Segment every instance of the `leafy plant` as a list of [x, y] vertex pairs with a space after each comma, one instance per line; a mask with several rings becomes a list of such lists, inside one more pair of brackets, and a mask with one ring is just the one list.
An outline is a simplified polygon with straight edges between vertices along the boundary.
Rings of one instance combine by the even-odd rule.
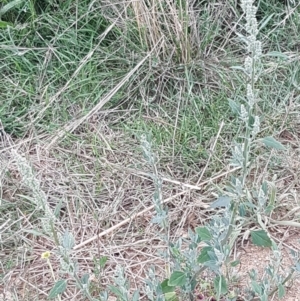
[[[253, 244], [263, 247], [271, 247], [274, 243], [270, 238], [261, 219], [266, 210], [269, 190], [264, 182], [258, 191], [252, 186], [248, 184], [248, 178], [251, 168], [255, 148], [259, 146], [257, 142], [262, 141], [266, 146], [279, 150], [286, 149], [273, 136], [255, 140], [260, 131], [260, 118], [256, 114], [258, 105], [259, 93], [255, 86], [262, 70], [261, 58], [262, 54], [261, 43], [257, 38], [259, 32], [256, 17], [257, 7], [253, 6], [254, 0], [241, 0], [241, 6], [245, 15], [246, 22], [245, 26], [246, 36], [239, 35], [240, 40], [244, 43], [248, 54], [243, 67], [235, 68], [242, 70], [246, 79], [246, 96], [241, 103], [230, 100], [230, 105], [238, 116], [244, 130], [240, 134], [239, 139], [235, 143], [233, 151], [232, 165], [241, 169], [239, 177], [232, 177], [231, 183], [227, 186], [224, 194], [213, 203], [212, 208], [225, 207], [221, 215], [212, 216], [209, 225], [197, 228], [195, 234], [190, 233], [188, 251], [182, 249], [182, 242], [180, 238], [174, 245], [164, 236], [168, 246], [167, 257], [170, 261], [170, 276], [162, 283], [167, 283], [168, 287], [178, 288], [181, 300], [195, 300], [194, 292], [197, 286], [198, 277], [204, 270], [208, 269], [215, 275], [213, 280], [217, 301], [228, 292], [228, 280], [222, 271], [223, 265], [230, 262], [231, 251], [236, 240], [247, 221], [247, 210], [250, 215], [256, 214], [258, 223], [263, 229], [250, 231]], [[157, 191], [154, 199], [157, 215], [155, 219], [167, 233], [167, 214], [160, 201], [159, 195], [160, 184], [150, 145], [147, 141], [143, 140], [143, 147], [146, 159], [153, 166], [154, 174], [154, 181]], [[262, 290], [256, 290], [264, 300], [269, 293], [269, 288]], [[201, 251], [197, 256], [197, 251], [199, 243], [203, 243]], [[280, 295], [285, 293], [280, 283]], [[256, 205], [253, 195], [259, 201]], [[158, 293], [157, 298], [161, 298]]]

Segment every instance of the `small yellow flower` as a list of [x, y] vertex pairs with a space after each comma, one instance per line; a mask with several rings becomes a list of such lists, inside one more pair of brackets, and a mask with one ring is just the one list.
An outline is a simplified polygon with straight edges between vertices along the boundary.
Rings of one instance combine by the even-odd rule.
[[51, 255], [50, 251], [45, 251], [47, 252], [43, 252], [41, 256], [42, 259], [49, 259]]

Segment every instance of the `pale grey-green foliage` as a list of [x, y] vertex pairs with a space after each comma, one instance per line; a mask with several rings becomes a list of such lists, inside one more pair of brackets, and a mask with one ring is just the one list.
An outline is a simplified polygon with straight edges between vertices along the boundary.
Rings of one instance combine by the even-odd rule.
[[161, 281], [157, 276], [156, 271], [154, 266], [153, 266], [149, 269], [147, 277], [148, 276], [145, 280], [146, 287], [145, 288], [145, 292], [147, 296], [150, 301], [163, 301], [165, 300], [161, 285]]
[[56, 218], [54, 214], [47, 201], [47, 197], [44, 191], [41, 189], [40, 184], [36, 177], [32, 168], [29, 162], [16, 151], [13, 149], [12, 154], [15, 160], [21, 176], [23, 185], [24, 185], [31, 190], [32, 196], [30, 197], [26, 196], [26, 198], [34, 204], [36, 208], [35, 209], [43, 212], [43, 216], [41, 217], [43, 229], [47, 234], [52, 235], [53, 227]]
[[131, 297], [130, 290], [130, 285], [124, 274], [124, 270], [121, 266], [117, 266], [115, 274], [114, 283], [115, 281], [115, 286], [110, 286], [110, 290], [118, 297], [118, 300], [125, 301], [138, 301], [139, 299], [139, 290], [135, 291]]
[[61, 270], [62, 272], [70, 274], [76, 273], [78, 272], [78, 268], [76, 262], [73, 261], [71, 257], [72, 250], [73, 246], [74, 248], [75, 240], [73, 236], [69, 231], [65, 231], [65, 233], [61, 236], [59, 240], [60, 244], [58, 247], [58, 252], [60, 260]]
[[[92, 301], [98, 300], [91, 296], [89, 289], [90, 285], [89, 274], [84, 274], [80, 279], [78, 276], [79, 270], [77, 262], [72, 258], [72, 250], [75, 244], [75, 240], [73, 235], [69, 231], [65, 231], [63, 235], [60, 235], [59, 240], [59, 244], [57, 254], [59, 258], [60, 262], [60, 272], [66, 274], [70, 277], [75, 281], [77, 286], [85, 297], [89, 300]], [[66, 282], [65, 288], [67, 288], [67, 284]]]
[[163, 207], [162, 201], [162, 180], [158, 173], [157, 168], [157, 159], [152, 149], [151, 138], [144, 135], [141, 136], [141, 144], [144, 156], [145, 159], [149, 166], [152, 170], [152, 177], [155, 190], [153, 197], [154, 207], [155, 205], [156, 216], [152, 220], [152, 222], [160, 225], [163, 229], [166, 235], [165, 240], [167, 240], [168, 226], [168, 218], [167, 209]]
[[[56, 231], [55, 226], [56, 218], [47, 201], [46, 195], [40, 186], [40, 184], [35, 175], [32, 168], [27, 160], [21, 156], [18, 152], [14, 151], [12, 152], [22, 178], [22, 183], [31, 190], [32, 196], [25, 198], [32, 202], [36, 206], [36, 210], [43, 212], [43, 216], [41, 218], [44, 231], [51, 237], [53, 237], [58, 246], [58, 254], [60, 262], [60, 270], [62, 273], [66, 273], [72, 276], [83, 293], [87, 296], [89, 300], [93, 300], [89, 293], [88, 288], [89, 282], [84, 279], [80, 280], [77, 275], [78, 271], [77, 263], [72, 259], [71, 255], [75, 242], [73, 235], [67, 231], [62, 235]], [[66, 281], [60, 280], [53, 286], [52, 292], [55, 292], [55, 288], [62, 283], [66, 286]]]
[[[163, 237], [167, 245], [167, 250], [163, 253], [163, 257], [168, 263], [170, 268], [169, 272], [171, 277], [177, 272], [183, 279], [174, 283], [180, 283], [180, 297], [184, 300], [194, 300], [193, 293], [197, 283], [197, 276], [203, 271], [208, 268], [210, 271], [219, 276], [222, 274], [221, 270], [224, 262], [229, 255], [229, 248], [227, 244], [228, 233], [230, 228], [232, 214], [227, 205], [222, 215], [217, 215], [212, 217], [211, 221], [204, 231], [207, 231], [208, 237], [201, 237], [196, 233], [189, 231], [189, 238], [184, 240], [180, 238], [174, 243], [170, 242], [168, 238], [168, 228], [167, 211], [162, 207], [161, 187], [162, 183], [157, 172], [156, 161], [152, 151], [151, 142], [142, 135], [142, 146], [146, 161], [152, 167], [153, 173], [152, 177], [154, 182], [155, 190], [153, 201], [156, 209], [156, 216], [152, 222], [158, 223], [165, 232], [166, 235]], [[164, 295], [162, 295], [162, 289], [154, 275], [154, 269], [150, 269], [146, 283], [146, 293], [150, 300], [164, 300]], [[208, 258], [203, 264], [199, 264], [198, 260], [199, 254], [198, 246], [201, 241], [209, 248], [206, 254]], [[182, 245], [187, 243], [189, 247], [187, 249]], [[172, 287], [172, 285], [169, 280], [169, 286]]]
[[[157, 170], [157, 159], [152, 149], [151, 139], [145, 135], [141, 135], [141, 145], [145, 160], [151, 169], [151, 176], [153, 180], [155, 190], [153, 197], [153, 202], [155, 207], [156, 215], [151, 222], [160, 225], [164, 232], [162, 239], [166, 241], [168, 245], [168, 216], [167, 211], [163, 208], [162, 199], [162, 181]], [[114, 280], [115, 285], [109, 286], [109, 290], [118, 297], [118, 300], [126, 301], [133, 300], [131, 301], [138, 300], [139, 292], [135, 291], [131, 298], [130, 293], [130, 286], [124, 274], [124, 271], [119, 265], [116, 270], [116, 274]], [[155, 267], [149, 269], [148, 277], [145, 280], [145, 292], [150, 301], [161, 301], [165, 300], [162, 290], [160, 281], [157, 278], [155, 274]], [[102, 291], [99, 297], [101, 301], [107, 301], [109, 297], [108, 291]], [[164, 252], [164, 257], [167, 262], [169, 259], [169, 252]]]
[[232, 164], [235, 166], [241, 166], [243, 175], [241, 185], [244, 186], [248, 174], [251, 151], [254, 145], [253, 142], [260, 130], [260, 118], [255, 113], [255, 106], [257, 106], [259, 90], [255, 89], [255, 84], [262, 70], [261, 58], [262, 54], [262, 49], [261, 42], [257, 39], [258, 31], [258, 25], [256, 17], [257, 7], [253, 5], [255, 1], [251, 0], [241, 0], [241, 6], [244, 12], [246, 22], [245, 27], [247, 33], [246, 37], [240, 34], [241, 41], [245, 44], [247, 52], [248, 53], [245, 59], [243, 71], [246, 77], [246, 95], [244, 103], [240, 104], [239, 115], [240, 119], [244, 124], [245, 131], [241, 134], [242, 142], [236, 142], [233, 152]]

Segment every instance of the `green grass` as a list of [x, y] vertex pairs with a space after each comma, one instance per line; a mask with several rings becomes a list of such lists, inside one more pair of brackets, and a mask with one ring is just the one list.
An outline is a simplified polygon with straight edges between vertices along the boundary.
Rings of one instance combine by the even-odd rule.
[[[6, 110], [2, 112], [3, 124], [7, 131], [17, 136], [22, 136], [28, 128], [29, 119], [36, 120], [34, 124], [38, 131], [43, 130], [48, 132], [58, 128], [73, 118], [76, 113], [90, 110], [108, 88], [113, 87], [118, 78], [124, 76], [131, 66], [128, 61], [115, 55], [110, 49], [113, 40], [121, 34], [114, 29], [103, 39], [101, 35], [107, 27], [108, 22], [97, 13], [87, 15], [88, 3], [83, 2], [78, 11], [78, 15], [75, 19], [67, 12], [73, 10], [72, 6], [59, 8], [51, 13], [38, 15], [32, 22], [20, 23], [15, 19], [15, 27], [1, 31], [3, 62], [1, 70], [7, 80], [2, 82], [2, 93], [10, 96], [6, 103]], [[84, 60], [87, 55], [93, 51], [93, 55], [90, 60]], [[19, 122], [11, 122], [19, 117]], [[37, 115], [41, 110], [44, 110], [43, 114]], [[68, 5], [64, 1], [63, 6]]]
[[[45, 263], [42, 273], [38, 271], [40, 253], [50, 249], [55, 277], [59, 278], [59, 249], [51, 235], [42, 227], [41, 218], [45, 218], [45, 212], [30, 201], [32, 190], [22, 179], [13, 150], [25, 157], [46, 196], [50, 209], [58, 213], [54, 231], [62, 233], [67, 229], [75, 236], [76, 245], [144, 209], [152, 205], [153, 194], [157, 188], [153, 180], [153, 169], [143, 158], [140, 139], [144, 133], [151, 138], [152, 150], [158, 158], [157, 169], [164, 179], [161, 195], [166, 198], [183, 191], [181, 184], [195, 185], [199, 179], [210, 182], [204, 185], [200, 193], [191, 191], [169, 203], [170, 222], [176, 228], [169, 231], [174, 242], [187, 228], [188, 212], [198, 217], [197, 224], [209, 219], [212, 213], [203, 204], [208, 204], [222, 191], [230, 177], [226, 175], [215, 181], [214, 176], [229, 170], [233, 142], [241, 138], [243, 127], [229, 106], [228, 98], [242, 102], [245, 94], [245, 78], [241, 71], [231, 67], [242, 65], [246, 54], [237, 33], [245, 34], [242, 12], [239, 1], [199, 1], [189, 8], [185, 0], [167, 1], [114, 2], [110, 0], [84, 1], [35, 0], [7, 1], [0, 2], [0, 134], [0, 167], [0, 226], [1, 241], [0, 250], [0, 264], [0, 285], [8, 285], [11, 273], [25, 272], [23, 278], [30, 285], [24, 290], [27, 300], [40, 294], [37, 300], [44, 300], [54, 282]], [[293, 6], [278, 0], [260, 0], [257, 16], [263, 27], [259, 37], [263, 44], [263, 69], [256, 86], [259, 90], [258, 114], [261, 119], [261, 131], [258, 137], [273, 136], [295, 146], [287, 156], [276, 151], [269, 154], [263, 146], [255, 150], [256, 159], [249, 175], [249, 182], [258, 188], [264, 180], [271, 181], [275, 175], [284, 180], [290, 191], [297, 188], [297, 180], [288, 182], [289, 169], [285, 163], [287, 158], [295, 165], [298, 147], [299, 125], [297, 121], [299, 105], [300, 73], [299, 49], [300, 41], [300, 6]], [[97, 291], [111, 283], [116, 264], [128, 266], [127, 277], [131, 278], [143, 261], [157, 266], [159, 276], [163, 277], [166, 269], [156, 251], [162, 249], [161, 232], [150, 221], [153, 216], [145, 214], [91, 245], [70, 255], [80, 266], [80, 276], [93, 270], [93, 258], [110, 257], [92, 290]], [[100, 109], [77, 127], [75, 123], [87, 114], [127, 76], [150, 52], [149, 57]], [[70, 280], [70, 295], [77, 293], [74, 274]], [[141, 285], [146, 269], [133, 281], [133, 287]], [[289, 199], [281, 205], [289, 210], [298, 206]], [[58, 131], [67, 129], [71, 124], [75, 125], [71, 132], [67, 130], [61, 138]], [[126, 249], [136, 242], [135, 256]], [[10, 292], [20, 300], [21, 292], [18, 288]], [[285, 188], [278, 185], [278, 195], [287, 193]], [[292, 139], [278, 138], [283, 131]], [[41, 278], [47, 280], [39, 286]]]

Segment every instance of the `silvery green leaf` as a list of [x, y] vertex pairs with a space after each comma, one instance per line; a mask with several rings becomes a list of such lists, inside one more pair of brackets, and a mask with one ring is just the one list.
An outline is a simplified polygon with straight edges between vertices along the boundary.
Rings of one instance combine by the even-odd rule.
[[295, 267], [296, 271], [300, 272], [300, 262], [298, 261], [295, 265]]
[[132, 301], [138, 301], [140, 296], [139, 295], [139, 290], [136, 290], [133, 294]]
[[278, 295], [279, 299], [283, 298], [285, 294], [285, 290], [284, 286], [280, 283], [278, 286]]
[[207, 241], [211, 240], [212, 237], [210, 232], [207, 227], [198, 227], [195, 229], [197, 233], [201, 240], [202, 241]]
[[246, 210], [247, 212], [245, 205], [246, 204], [241, 203], [243, 204], [239, 204], [238, 211], [239, 211], [239, 215], [242, 217], [244, 217], [246, 214]]
[[234, 114], [240, 114], [240, 108], [241, 104], [238, 102], [231, 99], [228, 99], [229, 105], [231, 109]]
[[208, 267], [210, 271], [216, 274], [220, 273], [220, 266], [215, 263], [217, 262], [210, 260], [212, 261], [205, 262], [205, 264], [202, 264], [207, 267]]
[[226, 238], [227, 232], [228, 231], [224, 231], [224, 232], [219, 233], [219, 240], [222, 241]]
[[279, 142], [271, 136], [267, 136], [269, 137], [266, 137], [260, 140], [265, 144], [265, 146], [279, 150], [285, 150], [285, 147]]
[[228, 288], [226, 280], [224, 276], [222, 274], [221, 276], [217, 276], [214, 280], [214, 287], [216, 292], [218, 292], [218, 294], [226, 294], [228, 290]]
[[117, 296], [122, 299], [123, 295], [123, 294], [120, 289], [114, 286], [110, 285], [109, 284], [109, 288], [111, 292]]
[[262, 291], [262, 290], [261, 286], [255, 281], [252, 281], [251, 284], [252, 288], [256, 294], [261, 295]]
[[179, 300], [176, 294], [176, 292], [169, 292], [164, 294], [165, 300], [166, 301], [174, 301]]
[[50, 299], [55, 299], [58, 295], [63, 293], [66, 290], [67, 284], [65, 279], [61, 280], [59, 280], [55, 283], [54, 287], [50, 290], [48, 297]]
[[176, 289], [174, 288], [176, 287], [168, 285], [169, 279], [165, 279], [161, 284], [162, 292], [165, 294], [171, 292], [172, 292]]
[[84, 274], [81, 278], [80, 280], [82, 284], [83, 284], [87, 285], [89, 282], [89, 274]]
[[162, 214], [158, 215], [153, 218], [152, 217], [151, 223], [158, 224], [160, 224], [166, 219], [167, 215], [163, 215]]
[[229, 206], [231, 201], [231, 197], [227, 196], [221, 196], [210, 205], [211, 208], [226, 207], [228, 207]]
[[[225, 258], [225, 254], [217, 249], [215, 248], [213, 253], [212, 256], [215, 256], [216, 260], [216, 262], [223, 264], [221, 263], [223, 263]], [[210, 253], [209, 254], [210, 256]]]
[[266, 231], [262, 230], [259, 230], [255, 231], [250, 231], [253, 244], [257, 245], [258, 246], [267, 247], [271, 247], [272, 246], [272, 242], [268, 235]]
[[268, 193], [268, 183], [265, 181], [264, 181], [261, 186], [261, 187], [265, 194], [266, 196]]
[[63, 201], [61, 198], [60, 200], [56, 206], [54, 210], [54, 214], [57, 219], [59, 217], [62, 206]]
[[199, 263], [203, 263], [207, 262], [211, 260], [211, 258], [209, 254], [209, 251], [211, 251], [214, 249], [211, 247], [203, 247], [201, 250], [201, 252], [197, 259], [198, 264]]
[[186, 282], [187, 278], [184, 272], [180, 271], [174, 271], [171, 275], [170, 280], [169, 278], [168, 285], [171, 286], [183, 286]]
[[66, 230], [63, 236], [62, 244], [65, 249], [70, 250], [74, 247], [75, 243], [75, 240], [72, 234], [73, 233], [71, 233], [67, 231]]
[[268, 296], [266, 292], [261, 296], [261, 301], [268, 301]]
[[262, 187], [259, 190], [258, 194], [257, 198], [258, 197], [259, 204], [262, 209], [265, 205], [267, 200], [267, 197]]
[[103, 291], [99, 293], [101, 294], [99, 296], [101, 301], [107, 301], [108, 299], [108, 295], [107, 291]]
[[268, 266], [265, 270], [268, 275], [272, 277], [276, 276], [274, 274], [274, 267], [272, 266]]
[[207, 253], [212, 261], [217, 262], [218, 260], [218, 258], [215, 252], [215, 251], [219, 251], [217, 249], [213, 248], [212, 249], [207, 251]]

